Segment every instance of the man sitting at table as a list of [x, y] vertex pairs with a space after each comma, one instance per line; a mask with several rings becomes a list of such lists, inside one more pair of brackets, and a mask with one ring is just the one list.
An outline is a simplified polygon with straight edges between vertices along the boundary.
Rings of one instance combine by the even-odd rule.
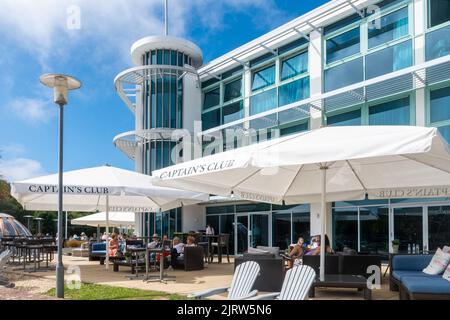
[[152, 237], [152, 241], [148, 243], [148, 248], [151, 249], [156, 248], [160, 245], [159, 236], [159, 235], [155, 233]]

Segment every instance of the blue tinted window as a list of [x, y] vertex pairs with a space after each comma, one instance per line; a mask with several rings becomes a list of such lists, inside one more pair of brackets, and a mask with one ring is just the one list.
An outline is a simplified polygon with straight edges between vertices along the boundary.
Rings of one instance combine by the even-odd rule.
[[359, 27], [358, 27], [344, 33], [329, 39], [326, 41], [327, 57], [327, 63], [337, 61], [360, 52], [360, 31]]
[[450, 25], [443, 28], [431, 32], [426, 35], [426, 59], [427, 61], [448, 55], [450, 54]]
[[250, 115], [252, 115], [272, 109], [277, 107], [277, 94], [276, 89], [271, 89], [271, 90], [255, 95], [250, 98]]
[[234, 68], [228, 71], [223, 73], [222, 75], [222, 79], [225, 79], [235, 75], [239, 74], [243, 72], [243, 67], [241, 66]]
[[335, 115], [327, 117], [327, 125], [330, 126], [356, 126], [361, 125], [361, 109], [357, 109], [352, 111]]
[[220, 88], [216, 88], [204, 94], [204, 100], [203, 109], [207, 109], [214, 106], [218, 105], [220, 102]]
[[221, 124], [220, 108], [213, 110], [202, 114], [202, 126], [203, 130], [205, 130], [218, 126], [222, 125]]
[[282, 54], [289, 51], [301, 46], [307, 43], [307, 40], [304, 38], [300, 38], [296, 40], [283, 46], [278, 48], [278, 54]]
[[450, 120], [450, 87], [446, 87], [441, 89], [431, 91], [430, 96], [430, 122], [433, 123], [441, 121]]
[[243, 104], [241, 100], [240, 102], [234, 103], [231, 104], [223, 107], [222, 114], [222, 122], [223, 124], [238, 120], [244, 117], [243, 106]]
[[448, 0], [428, 0], [429, 8], [429, 27], [433, 27], [446, 22], [450, 20], [450, 1]]
[[225, 84], [224, 89], [224, 102], [230, 101], [230, 100], [241, 97], [242, 95], [242, 79], [239, 79], [232, 82]]
[[298, 133], [303, 131], [307, 131], [309, 129], [308, 126], [308, 122], [304, 122], [306, 123], [303, 123], [292, 126], [285, 128], [280, 129], [280, 136], [283, 136], [291, 134]]
[[385, 49], [377, 51], [371, 54], [367, 55], [366, 60], [366, 79], [369, 79], [406, 68], [412, 66], [412, 43], [410, 40]]
[[369, 107], [369, 125], [410, 125], [410, 101], [409, 96], [405, 98]]
[[385, 43], [399, 38], [408, 34], [408, 8], [406, 7], [404, 8], [384, 16], [379, 19], [375, 19], [368, 24], [369, 49]]
[[274, 84], [275, 82], [275, 65], [271, 66], [253, 73], [252, 90], [257, 90]]
[[330, 33], [340, 29], [351, 24], [361, 20], [361, 16], [358, 14], [356, 13], [343, 19], [324, 28], [324, 35], [330, 34]]
[[439, 131], [444, 138], [449, 144], [450, 142], [450, 125], [446, 125], [448, 126], [442, 126], [438, 128]]
[[288, 59], [282, 62], [281, 79], [284, 80], [295, 76], [304, 73], [308, 71], [308, 52], [304, 52], [304, 53], [299, 54]]
[[330, 91], [353, 84], [359, 82], [363, 81], [363, 58], [359, 58], [329, 69], [325, 71], [325, 91]]
[[288, 83], [279, 87], [279, 106], [285, 105], [308, 98], [310, 89], [309, 86], [309, 76], [301, 79]]

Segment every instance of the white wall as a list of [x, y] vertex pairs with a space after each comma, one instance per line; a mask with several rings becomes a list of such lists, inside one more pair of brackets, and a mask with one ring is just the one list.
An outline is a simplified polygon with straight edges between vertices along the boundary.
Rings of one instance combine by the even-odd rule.
[[183, 79], [183, 128], [188, 130], [192, 133], [194, 130], [194, 121], [201, 121], [201, 89], [196, 76], [192, 74], [186, 74]]
[[188, 206], [184, 206], [182, 209], [182, 231], [184, 232], [195, 231], [205, 229], [205, 210], [204, 206], [196, 205], [192, 205]]

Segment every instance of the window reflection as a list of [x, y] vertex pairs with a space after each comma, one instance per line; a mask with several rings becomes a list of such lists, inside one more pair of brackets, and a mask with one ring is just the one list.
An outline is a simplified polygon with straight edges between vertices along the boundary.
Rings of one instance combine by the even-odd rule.
[[327, 58], [327, 63], [334, 62], [360, 52], [360, 31], [359, 27], [358, 27], [331, 38], [326, 41], [327, 52], [326, 50]]
[[440, 29], [430, 32], [426, 34], [426, 59], [427, 61], [439, 58], [450, 54], [450, 25]]
[[308, 52], [304, 52], [287, 59], [282, 62], [281, 77], [282, 80], [284, 80], [295, 76], [304, 73], [308, 71]]
[[406, 7], [399, 10], [384, 16], [374, 21], [378, 24], [377, 26], [369, 24], [368, 36], [369, 40], [369, 49], [377, 46], [402, 37], [408, 34], [408, 8]]
[[405, 96], [405, 98], [373, 106], [369, 107], [369, 125], [410, 125], [410, 98]]
[[412, 41], [407, 41], [397, 45], [381, 50], [375, 52], [366, 56], [366, 79], [369, 79], [409, 67], [412, 65]]
[[352, 111], [339, 114], [330, 116], [327, 117], [327, 125], [332, 126], [348, 126], [361, 125], [361, 109], [357, 109]]
[[338, 89], [364, 80], [363, 63], [363, 58], [359, 58], [335, 67], [325, 70], [325, 91], [330, 91]]
[[271, 66], [263, 69], [253, 73], [252, 86], [252, 90], [254, 91], [274, 84], [275, 82], [275, 65]]
[[437, 206], [433, 207], [428, 207], [428, 217], [429, 239], [429, 249], [434, 251], [439, 247], [441, 248], [446, 245], [450, 245], [450, 206]]

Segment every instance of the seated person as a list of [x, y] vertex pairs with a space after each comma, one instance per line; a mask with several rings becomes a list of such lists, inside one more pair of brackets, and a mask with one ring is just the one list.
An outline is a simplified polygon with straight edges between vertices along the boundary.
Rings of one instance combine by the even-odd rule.
[[160, 243], [158, 234], [154, 233], [152, 237], [152, 241], [148, 243], [148, 248], [151, 249], [156, 248], [161, 245], [160, 244]]
[[178, 262], [178, 261], [182, 261], [184, 257], [184, 248], [185, 244], [181, 242], [179, 238], [178, 237], [174, 237], [173, 242], [173, 247], [171, 251], [171, 267], [174, 268], [177, 266]]
[[108, 252], [109, 257], [116, 257], [120, 256], [120, 246], [117, 234], [113, 232], [111, 240], [109, 241]]
[[299, 236], [298, 241], [292, 248], [289, 254], [288, 267], [291, 268], [293, 267], [295, 260], [301, 258], [305, 252], [305, 247], [304, 238]]
[[[309, 255], [320, 255], [321, 247], [321, 237], [322, 236], [318, 235], [312, 239], [311, 244], [307, 249], [308, 251], [304, 254]], [[334, 253], [330, 245], [330, 243], [329, 239], [327, 235], [325, 235], [325, 252], [328, 253]]]
[[187, 242], [185, 246], [194, 246], [194, 247], [196, 246], [195, 241], [195, 237], [191, 236], [188, 236], [187, 238]]

